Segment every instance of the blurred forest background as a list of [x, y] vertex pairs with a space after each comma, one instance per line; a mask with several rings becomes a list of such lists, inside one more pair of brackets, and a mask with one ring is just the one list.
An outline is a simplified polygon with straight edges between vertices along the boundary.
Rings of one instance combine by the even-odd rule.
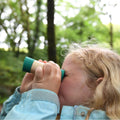
[[[36, 59], [49, 60], [53, 60], [61, 66], [62, 62], [63, 62], [64, 56], [70, 44], [77, 43], [81, 44], [84, 43], [95, 44], [97, 43], [114, 50], [120, 54], [120, 23], [113, 22], [115, 14], [119, 17], [120, 5], [119, 0], [59, 0], [0, 0], [0, 104], [2, 104], [4, 100], [13, 93], [14, 89], [19, 86], [25, 73], [22, 70], [23, 61], [26, 55], [32, 57]], [[119, 10], [115, 13], [115, 9]]]

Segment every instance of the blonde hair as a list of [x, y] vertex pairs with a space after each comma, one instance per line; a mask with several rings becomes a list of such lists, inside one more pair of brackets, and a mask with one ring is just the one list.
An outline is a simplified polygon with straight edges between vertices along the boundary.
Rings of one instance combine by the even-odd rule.
[[[93, 97], [92, 107], [93, 107], [96, 109], [101, 109], [106, 111], [107, 116], [111, 119], [120, 119], [120, 56], [116, 53], [111, 50], [95, 47], [91, 46], [93, 47], [80, 48], [70, 51], [70, 53], [69, 54], [74, 56], [80, 63], [82, 62], [84, 69], [88, 75], [88, 80], [87, 82], [90, 87], [95, 89], [95, 93]], [[103, 79], [97, 86], [95, 83], [98, 78], [102, 78]]]

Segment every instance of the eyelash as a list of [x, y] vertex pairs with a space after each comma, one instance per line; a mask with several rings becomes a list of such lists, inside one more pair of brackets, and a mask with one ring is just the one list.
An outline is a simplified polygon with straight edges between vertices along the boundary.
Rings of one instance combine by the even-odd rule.
[[68, 75], [64, 74], [64, 78], [65, 77]]

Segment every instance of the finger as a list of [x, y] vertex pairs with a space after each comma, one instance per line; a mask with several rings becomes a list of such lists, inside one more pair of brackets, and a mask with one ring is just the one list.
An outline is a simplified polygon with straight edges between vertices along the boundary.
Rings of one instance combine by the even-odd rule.
[[38, 61], [43, 63], [47, 63], [47, 61], [45, 59], [44, 61], [40, 59]]
[[34, 74], [30, 73], [26, 73], [23, 79], [30, 81], [33, 80], [34, 76]]
[[50, 63], [46, 63], [45, 65], [44, 63], [43, 70], [45, 76], [49, 76], [50, 75], [52, 71], [52, 67]]
[[49, 61], [48, 64], [50, 64], [51, 68], [51, 76], [55, 76], [59, 79], [60, 78], [61, 80], [61, 73], [60, 66], [52, 61]]
[[35, 81], [39, 81], [43, 79], [43, 71], [41, 67], [37, 67], [35, 71], [35, 75], [34, 79]]
[[47, 62], [50, 63], [53, 65], [55, 66], [53, 67], [57, 67], [60, 68], [60, 66], [54, 62], [52, 61]]
[[47, 61], [45, 60], [42, 62], [47, 63]]
[[38, 61], [40, 62], [44, 62], [40, 59]]

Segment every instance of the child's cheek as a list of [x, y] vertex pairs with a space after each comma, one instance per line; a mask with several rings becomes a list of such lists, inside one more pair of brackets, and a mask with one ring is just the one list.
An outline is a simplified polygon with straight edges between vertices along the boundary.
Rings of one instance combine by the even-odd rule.
[[68, 80], [66, 78], [61, 84], [61, 88], [64, 95], [64, 96], [68, 96], [71, 95], [72, 91], [73, 93], [74, 88], [74, 84]]

